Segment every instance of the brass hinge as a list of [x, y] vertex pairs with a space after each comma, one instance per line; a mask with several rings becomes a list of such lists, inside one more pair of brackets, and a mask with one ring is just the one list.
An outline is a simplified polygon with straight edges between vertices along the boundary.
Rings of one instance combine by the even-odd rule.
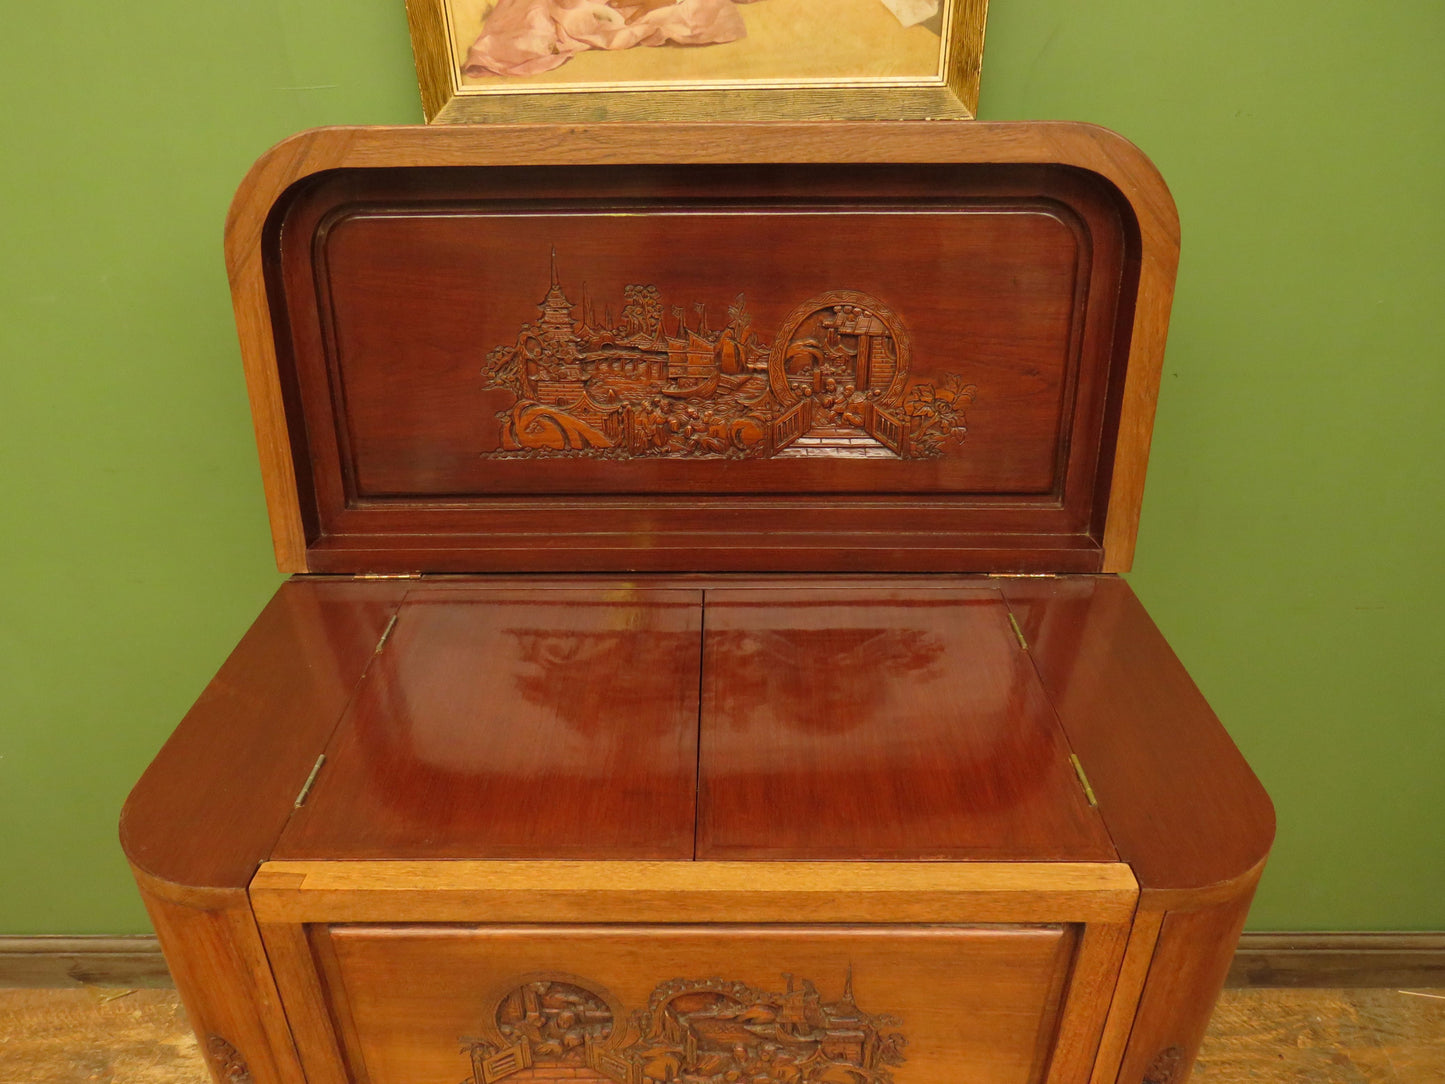
[[422, 578], [422, 572], [367, 572], [355, 574], [353, 578], [361, 580], [409, 580]]
[[1079, 758], [1076, 754], [1070, 752], [1070, 760], [1090, 806], [1097, 807], [1098, 803], [1095, 794]]
[[1029, 573], [1015, 572], [1013, 573], [994, 573], [988, 574], [988, 578], [1059, 578], [1059, 574], [1050, 572], [1038, 573]]
[[303, 786], [295, 799], [293, 808], [299, 809], [305, 801], [311, 790], [326, 759], [325, 754], [320, 754], [317, 759]]
[[1007, 615], [1009, 622], [1022, 650], [1028, 651], [1029, 647], [1022, 630], [1014, 614], [1010, 610]]
[[379, 639], [374, 650], [374, 655], [379, 655], [382, 651], [386, 643], [393, 631], [397, 623], [399, 616], [399, 612], [392, 614]]

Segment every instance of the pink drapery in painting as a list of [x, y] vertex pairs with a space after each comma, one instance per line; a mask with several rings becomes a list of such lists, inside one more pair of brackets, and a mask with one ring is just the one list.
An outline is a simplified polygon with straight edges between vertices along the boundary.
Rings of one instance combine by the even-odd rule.
[[747, 30], [733, 0], [501, 0], [484, 21], [482, 32], [470, 50], [463, 71], [470, 76], [501, 75], [518, 76], [533, 75], [559, 67], [577, 53], [591, 49], [622, 49], [637, 46], [717, 44], [745, 38]]

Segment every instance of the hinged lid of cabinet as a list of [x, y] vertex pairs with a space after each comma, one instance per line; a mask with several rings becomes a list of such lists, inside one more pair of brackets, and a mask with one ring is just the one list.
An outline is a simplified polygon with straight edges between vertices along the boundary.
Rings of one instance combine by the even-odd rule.
[[609, 125], [592, 128], [328, 129], [298, 135], [264, 156], [241, 187], [228, 224], [227, 252], [280, 567], [289, 571], [1116, 571], [1130, 564], [1178, 248], [1175, 208], [1152, 165], [1121, 137], [1085, 125], [876, 123], [815, 125]]

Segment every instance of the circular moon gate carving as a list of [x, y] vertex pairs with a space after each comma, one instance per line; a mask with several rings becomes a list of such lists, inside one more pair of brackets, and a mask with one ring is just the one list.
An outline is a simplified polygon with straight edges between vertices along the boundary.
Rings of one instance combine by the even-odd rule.
[[496, 1009], [495, 1020], [498, 1033], [509, 1045], [527, 1041], [534, 1062], [581, 1066], [586, 1064], [586, 1048], [588, 1044], [602, 1043], [611, 1037], [615, 1025], [614, 1012], [603, 997], [573, 982], [545, 979], [522, 983], [502, 998]]
[[832, 384], [840, 390], [851, 389], [883, 406], [897, 406], [905, 392], [912, 345], [903, 322], [891, 308], [873, 296], [856, 291], [840, 290], [820, 294], [797, 306], [782, 322], [768, 358], [769, 383], [774, 396], [785, 409], [807, 395], [823, 395]]

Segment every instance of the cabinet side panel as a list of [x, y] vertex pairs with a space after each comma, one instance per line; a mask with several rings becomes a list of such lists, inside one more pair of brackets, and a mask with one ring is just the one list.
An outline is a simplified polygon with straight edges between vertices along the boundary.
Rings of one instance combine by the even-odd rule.
[[194, 893], [192, 903], [157, 892], [144, 874], [136, 873], [142, 895], [212, 1078], [219, 1084], [306, 1084], [245, 892], [241, 890]]
[[1183, 1084], [1187, 1080], [1215, 1004], [1227, 975], [1253, 894], [1253, 884], [1235, 899], [1198, 911], [1166, 913], [1116, 1084]]

